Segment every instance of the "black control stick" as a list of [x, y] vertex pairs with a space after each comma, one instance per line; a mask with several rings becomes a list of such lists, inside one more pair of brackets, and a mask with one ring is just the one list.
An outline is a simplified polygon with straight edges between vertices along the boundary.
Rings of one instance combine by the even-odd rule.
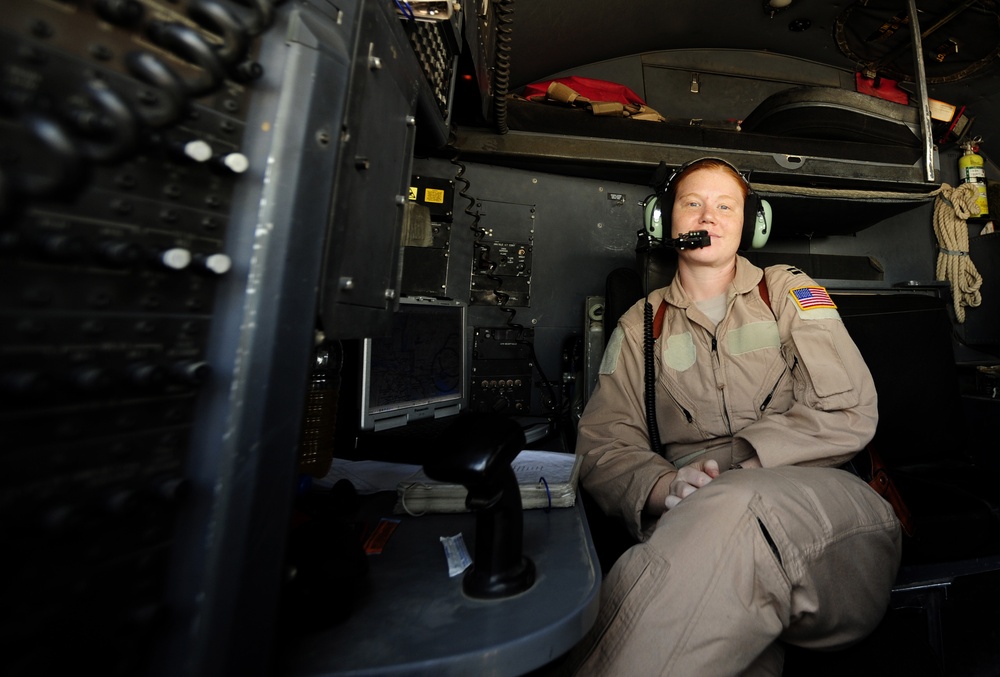
[[511, 463], [525, 445], [524, 432], [516, 422], [500, 416], [479, 413], [460, 416], [442, 437], [444, 455], [425, 464], [424, 470], [431, 479], [462, 484], [468, 491], [466, 506], [477, 514], [473, 565], [463, 579], [463, 589], [469, 596], [479, 598], [497, 598], [510, 596], [531, 588], [535, 578], [534, 562], [523, 555], [523, 518], [520, 491]]

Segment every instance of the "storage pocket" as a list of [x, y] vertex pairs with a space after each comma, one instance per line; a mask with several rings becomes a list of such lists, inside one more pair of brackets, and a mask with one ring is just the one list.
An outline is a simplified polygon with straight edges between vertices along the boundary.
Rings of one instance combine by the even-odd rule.
[[854, 386], [832, 334], [825, 327], [815, 326], [800, 341], [797, 336], [795, 348], [800, 358], [799, 368], [811, 387], [816, 398], [807, 398], [805, 403], [822, 410], [834, 410], [848, 408], [856, 405], [859, 401], [859, 394]]

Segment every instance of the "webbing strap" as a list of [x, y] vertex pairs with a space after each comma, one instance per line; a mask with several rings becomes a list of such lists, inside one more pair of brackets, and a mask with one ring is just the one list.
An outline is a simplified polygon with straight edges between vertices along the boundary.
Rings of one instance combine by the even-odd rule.
[[565, 84], [554, 81], [547, 88], [546, 94], [548, 98], [563, 103], [581, 106], [589, 110], [596, 116], [621, 117], [633, 117], [641, 120], [664, 121], [663, 117], [655, 110], [645, 105], [631, 103], [626, 105], [616, 101], [593, 101], [583, 96]]
[[653, 337], [655, 341], [661, 335], [665, 314], [666, 304], [665, 300], [661, 302], [654, 317], [653, 330]]
[[771, 311], [773, 316], [774, 312], [770, 301], [768, 287], [766, 281], [766, 277], [763, 275], [758, 285], [759, 292], [761, 297]]

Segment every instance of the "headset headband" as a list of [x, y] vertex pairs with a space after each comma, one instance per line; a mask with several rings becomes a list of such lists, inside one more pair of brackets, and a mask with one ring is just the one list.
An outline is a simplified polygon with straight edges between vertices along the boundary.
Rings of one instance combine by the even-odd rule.
[[714, 161], [722, 164], [730, 168], [740, 178], [747, 189], [748, 195], [754, 193], [751, 185], [747, 177], [733, 164], [722, 158], [711, 156], [707, 156], [692, 160], [677, 167], [663, 183], [663, 187], [657, 193], [666, 193], [673, 189], [678, 177], [687, 171], [695, 168], [699, 165], [710, 161]]

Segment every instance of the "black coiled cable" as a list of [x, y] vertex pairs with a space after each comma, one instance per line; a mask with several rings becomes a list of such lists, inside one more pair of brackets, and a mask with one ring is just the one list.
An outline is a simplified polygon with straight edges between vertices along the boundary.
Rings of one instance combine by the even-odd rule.
[[458, 160], [459, 155], [458, 151], [449, 161], [459, 169], [454, 179], [463, 185], [458, 192], [459, 196], [467, 201], [467, 206], [463, 209], [464, 213], [473, 219], [469, 229], [473, 232], [474, 238], [473, 244], [475, 250], [486, 252], [482, 257], [488, 268], [486, 276], [497, 285], [494, 294], [497, 299], [497, 304], [502, 310], [510, 315], [507, 322], [508, 326], [512, 326], [514, 310], [504, 307], [509, 298], [507, 294], [501, 291], [502, 279], [491, 274], [498, 265], [489, 258], [490, 247], [482, 242], [487, 232], [480, 225], [481, 215], [476, 207], [476, 200], [469, 194], [470, 182], [464, 176], [467, 167]]
[[[473, 209], [476, 203], [475, 199], [469, 195], [469, 190], [471, 183], [464, 176], [467, 168], [463, 163], [459, 161], [459, 154], [457, 151], [454, 156], [450, 159], [451, 164], [457, 167], [458, 171], [455, 176], [455, 180], [463, 184], [462, 188], [458, 191], [459, 196], [467, 201], [468, 203], [463, 212], [472, 218], [472, 222], [469, 228], [473, 231], [475, 243], [478, 244], [485, 235], [485, 230], [478, 225], [482, 217], [477, 210]], [[450, 143], [454, 143], [454, 131], [452, 131]]]
[[646, 411], [647, 425], [651, 449], [660, 456], [664, 455], [660, 439], [656, 417], [655, 396], [655, 388], [656, 382], [655, 375], [654, 352], [655, 338], [653, 334], [653, 309], [647, 298], [644, 307], [643, 348], [644, 356], [644, 402]]
[[459, 196], [468, 202], [463, 212], [473, 219], [469, 229], [473, 232], [474, 238], [473, 244], [475, 250], [485, 252], [482, 258], [487, 267], [486, 277], [496, 284], [494, 291], [498, 306], [508, 315], [507, 325], [513, 327], [513, 318], [516, 313], [514, 309], [505, 307], [509, 299], [509, 295], [501, 291], [502, 279], [492, 274], [498, 265], [489, 258], [490, 247], [482, 242], [487, 232], [480, 225], [481, 215], [476, 207], [476, 200], [469, 194], [470, 182], [464, 176], [467, 167], [458, 160], [459, 155], [457, 151], [450, 161], [454, 165], [460, 169], [454, 179], [463, 185], [458, 192]]
[[514, 0], [502, 0], [497, 6], [495, 65], [493, 76], [493, 103], [494, 121], [498, 134], [508, 133], [507, 116], [507, 103], [506, 99], [510, 84], [510, 60], [512, 36], [511, 25], [513, 21]]

